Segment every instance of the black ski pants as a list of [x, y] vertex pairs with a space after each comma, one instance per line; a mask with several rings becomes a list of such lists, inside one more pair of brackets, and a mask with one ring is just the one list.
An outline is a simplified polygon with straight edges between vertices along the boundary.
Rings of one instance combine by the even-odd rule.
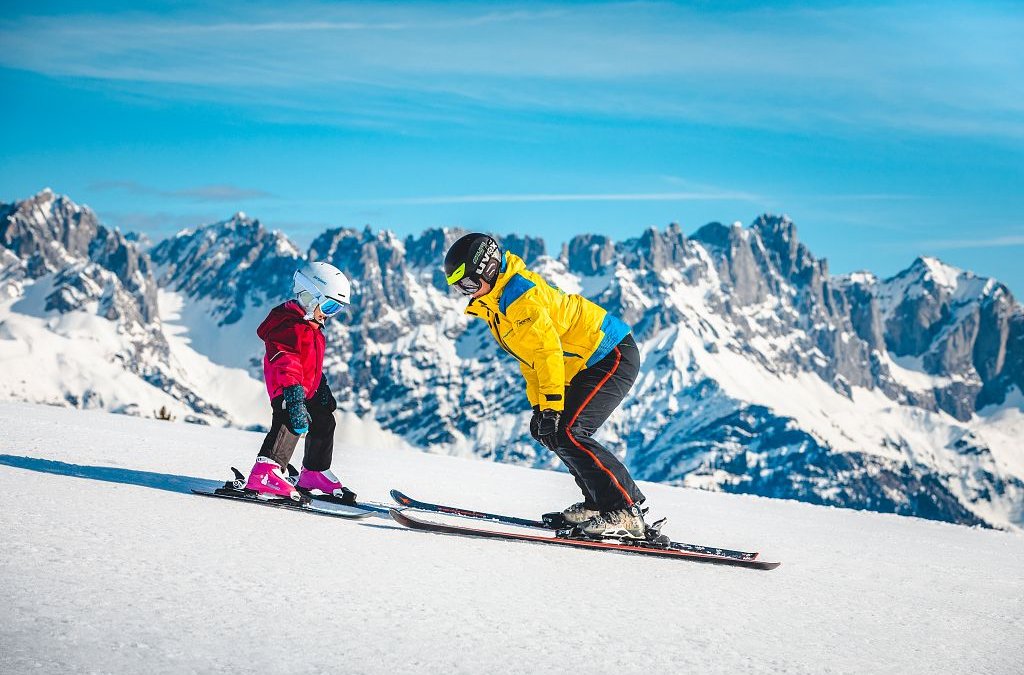
[[574, 477], [589, 505], [601, 511], [619, 510], [641, 502], [645, 499], [621, 461], [596, 440], [592, 436], [627, 395], [637, 377], [640, 366], [639, 350], [632, 336], [628, 334], [611, 352], [598, 362], [578, 373], [566, 388], [564, 410], [560, 419], [557, 443], [554, 450]]
[[[303, 464], [305, 468], [315, 471], [323, 471], [330, 468], [332, 461], [336, 423], [333, 413], [335, 406], [324, 405], [319, 393], [304, 402], [310, 417], [309, 430], [305, 437]], [[271, 402], [273, 414], [271, 427], [263, 442], [259, 455], [273, 459], [283, 468], [289, 463], [300, 438], [289, 429], [289, 416], [286, 410], [283, 396], [277, 396]], [[333, 396], [329, 396], [329, 402], [334, 402]]]

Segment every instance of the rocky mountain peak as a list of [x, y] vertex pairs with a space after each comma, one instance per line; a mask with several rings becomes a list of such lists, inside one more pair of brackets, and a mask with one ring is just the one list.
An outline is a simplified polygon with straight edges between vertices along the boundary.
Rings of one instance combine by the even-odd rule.
[[815, 274], [826, 277], [827, 273], [823, 262], [819, 263], [805, 246], [799, 242], [795, 224], [786, 216], [775, 216], [766, 214], [759, 217], [751, 226], [751, 230], [760, 240], [769, 254], [773, 266], [784, 278], [802, 284], [811, 282]]
[[441, 270], [444, 256], [451, 244], [466, 233], [461, 229], [443, 228], [431, 228], [426, 230], [418, 236], [414, 235], [407, 236], [404, 242], [406, 260], [411, 267], [420, 269], [425, 268]]
[[568, 268], [572, 272], [586, 276], [591, 276], [599, 273], [607, 267], [616, 256], [616, 248], [614, 242], [606, 236], [586, 234], [573, 237], [564, 248], [562, 255]]
[[[9, 205], [0, 205], [0, 245], [10, 253], [0, 268], [0, 280], [17, 286], [22, 281], [60, 272], [62, 282], [81, 289], [96, 288], [96, 281], [101, 275], [89, 262], [110, 273], [128, 297], [133, 297], [138, 306], [118, 314], [137, 318], [141, 321], [151, 321], [157, 317], [155, 281], [152, 276], [150, 260], [137, 243], [124, 236], [120, 231], [103, 226], [91, 210], [47, 188], [29, 198]], [[53, 306], [69, 312], [73, 305], [69, 303], [58, 303]], [[69, 270], [78, 270], [90, 278], [73, 280], [75, 273]], [[80, 295], [79, 300], [88, 297], [99, 299], [97, 293]]]
[[154, 247], [151, 252], [153, 260], [162, 267], [161, 283], [192, 298], [207, 298], [220, 308], [218, 319], [222, 325], [236, 323], [248, 308], [290, 294], [292, 275], [301, 257], [295, 244], [280, 232], [267, 230], [258, 220], [250, 218], [243, 213], [237, 213], [229, 219], [194, 229], [184, 230]]
[[546, 246], [543, 238], [507, 234], [497, 238], [500, 245], [514, 254], [520, 257], [529, 265], [533, 263], [540, 257], [546, 254]]
[[647, 228], [638, 239], [625, 242], [624, 249], [628, 252], [623, 261], [626, 265], [633, 266], [646, 271], [659, 272], [668, 268], [681, 266], [690, 255], [686, 238], [678, 224], [673, 223], [668, 226], [664, 232], [654, 227]]
[[716, 221], [707, 224], [699, 228], [690, 238], [704, 245], [708, 249], [726, 250], [730, 248], [734, 238], [737, 234], [740, 228], [737, 223], [732, 226], [728, 226]]

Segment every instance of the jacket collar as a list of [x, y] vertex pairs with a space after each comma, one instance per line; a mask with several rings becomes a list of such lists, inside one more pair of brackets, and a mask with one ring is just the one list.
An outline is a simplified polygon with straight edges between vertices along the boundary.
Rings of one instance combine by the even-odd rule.
[[507, 250], [504, 254], [501, 270], [492, 288], [487, 294], [478, 298], [471, 299], [464, 313], [468, 315], [486, 318], [493, 314], [498, 312], [499, 301], [506, 285], [513, 276], [526, 268], [524, 260]]
[[324, 325], [317, 321], [311, 314], [308, 316], [306, 311], [297, 300], [293, 299], [283, 304], [285, 310], [301, 316], [304, 320], [318, 328], [322, 329]]

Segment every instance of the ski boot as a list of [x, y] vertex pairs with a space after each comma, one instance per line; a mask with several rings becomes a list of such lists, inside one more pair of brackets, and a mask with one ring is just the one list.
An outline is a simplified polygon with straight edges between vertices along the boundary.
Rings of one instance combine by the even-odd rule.
[[276, 461], [268, 457], [258, 456], [245, 484], [245, 489], [256, 492], [258, 498], [267, 500], [280, 499], [290, 499], [297, 502], [303, 502], [301, 496], [285, 475]]
[[552, 512], [543, 514], [541, 519], [547, 527], [558, 530], [572, 528], [599, 515], [600, 511], [595, 507], [585, 502], [578, 502], [559, 512]]
[[329, 501], [352, 506], [356, 505], [356, 494], [348, 488], [343, 486], [341, 482], [329, 469], [324, 471], [313, 471], [303, 467], [294, 486], [301, 492], [313, 497], [332, 497]]
[[644, 520], [644, 511], [638, 503], [626, 508], [613, 511], [604, 512], [578, 525], [573, 531], [586, 538], [595, 539], [610, 539], [640, 541], [647, 541], [648, 528]]

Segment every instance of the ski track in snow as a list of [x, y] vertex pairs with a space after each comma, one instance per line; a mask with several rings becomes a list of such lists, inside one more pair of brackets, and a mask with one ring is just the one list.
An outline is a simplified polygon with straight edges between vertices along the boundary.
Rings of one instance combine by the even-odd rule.
[[[413, 532], [379, 517], [356, 523], [194, 497], [187, 488], [228, 479], [230, 464], [248, 471], [260, 441], [260, 434], [21, 403], [0, 403], [0, 531], [0, 673], [145, 672], [149, 673], [326, 672], [524, 673], [559, 672], [1017, 673], [1024, 656], [1024, 536], [881, 514], [828, 508], [793, 502], [643, 484], [653, 514], [670, 516], [667, 532], [682, 541], [762, 550], [762, 558], [783, 561], [781, 568], [768, 572]], [[371, 431], [363, 438], [348, 432], [333, 467], [364, 498], [383, 501], [394, 486], [418, 497], [528, 516], [575, 501], [575, 486], [565, 474], [406, 450]]]

